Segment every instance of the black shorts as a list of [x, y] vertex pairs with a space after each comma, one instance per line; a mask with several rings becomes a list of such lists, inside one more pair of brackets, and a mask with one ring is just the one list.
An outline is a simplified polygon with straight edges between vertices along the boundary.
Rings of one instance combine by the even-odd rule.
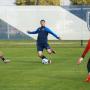
[[48, 43], [43, 43], [41, 44], [37, 44], [37, 51], [43, 51], [45, 49], [51, 49]]

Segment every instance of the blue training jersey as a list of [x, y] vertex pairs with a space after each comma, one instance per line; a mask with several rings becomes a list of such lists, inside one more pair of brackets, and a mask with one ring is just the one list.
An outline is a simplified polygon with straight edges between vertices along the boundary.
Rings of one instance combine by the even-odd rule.
[[30, 34], [38, 34], [37, 41], [38, 44], [47, 43], [48, 41], [48, 35], [49, 33], [53, 35], [55, 38], [59, 39], [59, 37], [53, 32], [48, 28], [44, 26], [40, 27], [35, 31], [31, 32], [27, 32]]

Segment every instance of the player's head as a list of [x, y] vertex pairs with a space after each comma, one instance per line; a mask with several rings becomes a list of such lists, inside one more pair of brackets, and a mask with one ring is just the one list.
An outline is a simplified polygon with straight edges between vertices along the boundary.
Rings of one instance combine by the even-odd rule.
[[40, 20], [40, 22], [41, 26], [45, 26], [45, 20]]

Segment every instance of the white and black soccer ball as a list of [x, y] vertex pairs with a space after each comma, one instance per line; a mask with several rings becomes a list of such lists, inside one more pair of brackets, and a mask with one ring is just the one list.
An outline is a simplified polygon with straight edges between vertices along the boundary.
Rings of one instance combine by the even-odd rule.
[[44, 58], [43, 60], [42, 58], [42, 64], [48, 64], [48, 59]]

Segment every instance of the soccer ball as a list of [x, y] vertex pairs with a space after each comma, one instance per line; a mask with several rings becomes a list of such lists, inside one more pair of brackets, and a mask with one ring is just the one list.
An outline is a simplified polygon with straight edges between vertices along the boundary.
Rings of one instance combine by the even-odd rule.
[[44, 58], [43, 60], [42, 58], [42, 64], [48, 64], [48, 59]]
[[10, 60], [4, 60], [4, 63], [10, 63]]

